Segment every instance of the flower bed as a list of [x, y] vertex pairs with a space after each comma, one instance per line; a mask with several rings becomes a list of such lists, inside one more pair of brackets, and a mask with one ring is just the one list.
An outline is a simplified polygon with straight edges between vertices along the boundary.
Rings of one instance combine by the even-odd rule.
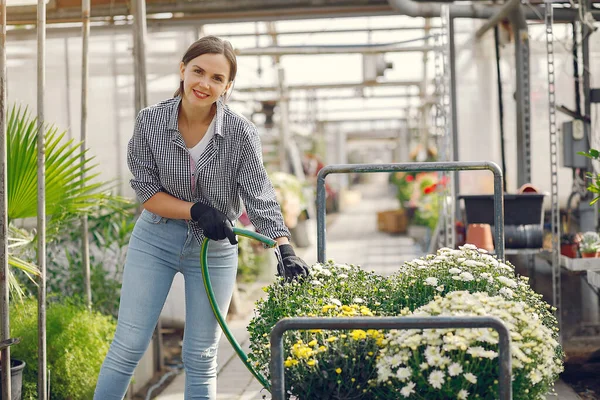
[[[269, 334], [274, 325], [280, 318], [298, 316], [334, 316], [491, 315], [502, 319], [511, 332], [511, 353], [513, 364], [513, 398], [518, 399], [537, 399], [546, 394], [562, 369], [562, 350], [557, 341], [557, 323], [548, 305], [529, 286], [526, 278], [516, 276], [513, 267], [470, 245], [466, 245], [459, 250], [441, 249], [436, 254], [404, 263], [393, 276], [383, 277], [355, 266], [330, 262], [315, 265], [308, 280], [285, 285], [277, 282], [265, 288], [269, 296], [257, 303], [257, 314], [250, 324], [251, 350], [249, 357], [258, 369], [269, 377]], [[498, 357], [497, 332], [487, 329], [463, 329], [389, 331], [373, 330], [323, 331], [317, 330], [288, 332], [284, 335], [286, 392], [300, 399], [370, 399], [415, 398], [439, 399], [456, 398], [497, 398]]]

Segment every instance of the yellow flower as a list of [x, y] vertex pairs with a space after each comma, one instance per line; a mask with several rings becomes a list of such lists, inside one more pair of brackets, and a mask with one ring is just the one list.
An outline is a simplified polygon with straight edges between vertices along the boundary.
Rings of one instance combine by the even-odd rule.
[[326, 313], [331, 309], [335, 309], [337, 306], [330, 304], [326, 304], [328, 305], [323, 306], [322, 311], [322, 313]]
[[288, 356], [288, 359], [284, 362], [284, 366], [287, 368], [289, 368], [298, 364], [298, 361], [290, 358]]
[[315, 346], [319, 343], [318, 342], [316, 339], [311, 340], [308, 344], [308, 346], [314, 347]]
[[341, 374], [342, 370], [341, 368], [338, 368], [334, 371], [338, 374]]
[[268, 292], [268, 286], [265, 286], [261, 289], [265, 292]]
[[353, 330], [350, 334], [353, 339], [355, 340], [359, 340], [366, 339], [367, 335], [365, 331], [363, 330]]
[[320, 333], [323, 331], [320, 329], [312, 329], [308, 331], [311, 333]]
[[312, 359], [308, 361], [307, 364], [307, 365], [312, 366], [316, 365], [317, 361], [313, 359]]
[[330, 337], [329, 336], [326, 340], [327, 342], [331, 342], [330, 343], [335, 341], [339, 339], [338, 338], [334, 336]]

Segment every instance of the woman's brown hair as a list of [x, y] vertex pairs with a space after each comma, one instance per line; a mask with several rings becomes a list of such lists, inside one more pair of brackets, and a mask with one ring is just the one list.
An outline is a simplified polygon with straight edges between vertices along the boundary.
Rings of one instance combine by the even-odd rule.
[[[192, 60], [204, 54], [221, 54], [225, 56], [230, 65], [229, 83], [230, 82], [234, 81], [237, 71], [237, 60], [232, 46], [230, 42], [211, 35], [200, 38], [189, 46], [182, 59], [183, 64], [186, 65]], [[183, 81], [181, 81], [179, 87], [174, 94], [174, 98], [184, 93]]]

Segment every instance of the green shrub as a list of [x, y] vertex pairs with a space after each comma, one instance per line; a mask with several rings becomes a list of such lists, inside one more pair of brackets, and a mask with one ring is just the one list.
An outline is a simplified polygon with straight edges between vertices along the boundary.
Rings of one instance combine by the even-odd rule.
[[[88, 400], [92, 398], [98, 375], [116, 328], [116, 323], [113, 318], [87, 309], [75, 299], [62, 302], [51, 302], [47, 308], [47, 362], [51, 386], [51, 399]], [[12, 304], [11, 317], [12, 336], [21, 338], [21, 343], [12, 348], [12, 356], [27, 363], [24, 376], [24, 387], [23, 400], [33, 400], [37, 398], [36, 388], [38, 355], [37, 303], [35, 299], [28, 299], [21, 303]]]

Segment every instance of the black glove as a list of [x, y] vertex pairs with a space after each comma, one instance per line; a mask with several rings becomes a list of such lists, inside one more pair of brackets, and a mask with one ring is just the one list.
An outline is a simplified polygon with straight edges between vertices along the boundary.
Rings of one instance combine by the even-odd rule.
[[301, 279], [309, 275], [309, 266], [300, 258], [296, 256], [291, 245], [287, 244], [278, 245], [278, 250], [281, 257], [280, 258], [278, 264], [278, 275], [283, 277], [287, 283], [297, 278]]
[[214, 208], [198, 202], [192, 206], [190, 211], [192, 220], [197, 222], [207, 238], [214, 240], [221, 240], [228, 238], [231, 244], [233, 245], [237, 244], [236, 236], [233, 231], [233, 227], [231, 222], [226, 215]]

